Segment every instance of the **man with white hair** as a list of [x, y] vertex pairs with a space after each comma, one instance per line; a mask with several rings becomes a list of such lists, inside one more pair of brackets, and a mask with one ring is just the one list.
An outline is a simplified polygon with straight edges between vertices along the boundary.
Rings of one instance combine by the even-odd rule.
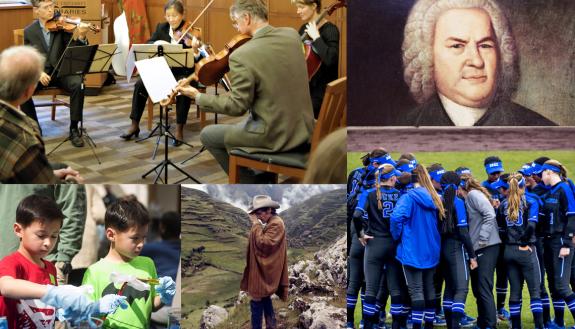
[[518, 54], [511, 28], [503, 12], [495, 0], [418, 0], [411, 11], [406, 24], [403, 47], [404, 78], [414, 99], [420, 104], [409, 111], [399, 119], [401, 125], [477, 126], [556, 125], [551, 121], [531, 110], [512, 102], [511, 98], [516, 91], [519, 77]]
[[83, 179], [78, 172], [69, 168], [54, 170], [46, 158], [44, 144], [40, 136], [39, 128], [36, 122], [25, 115], [18, 107], [33, 95], [44, 66], [44, 57], [34, 48], [27, 46], [19, 46], [9, 48], [0, 53], [0, 183], [57, 183], [63, 179], [75, 181], [81, 183]]

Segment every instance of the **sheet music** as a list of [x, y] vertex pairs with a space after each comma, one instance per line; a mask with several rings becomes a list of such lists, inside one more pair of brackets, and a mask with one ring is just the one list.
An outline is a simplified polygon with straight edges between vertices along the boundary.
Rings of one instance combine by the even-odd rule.
[[[158, 45], [150, 44], [133, 44], [128, 55], [126, 66], [126, 74], [129, 83], [135, 67], [135, 62], [157, 56]], [[165, 56], [169, 66], [172, 67], [181, 67], [185, 66], [189, 67], [193, 67], [193, 53], [192, 56], [192, 66], [189, 66], [189, 51], [185, 50], [181, 44], [166, 44], [162, 45]]]
[[139, 72], [143, 82], [153, 103], [157, 103], [166, 98], [177, 85], [177, 81], [171, 71], [165, 58], [163, 57], [156, 57], [142, 60], [135, 62], [135, 64]]
[[111, 58], [115, 54], [118, 47], [116, 44], [99, 44], [95, 55], [91, 65], [88, 73], [94, 73], [107, 72], [109, 69], [112, 62]]

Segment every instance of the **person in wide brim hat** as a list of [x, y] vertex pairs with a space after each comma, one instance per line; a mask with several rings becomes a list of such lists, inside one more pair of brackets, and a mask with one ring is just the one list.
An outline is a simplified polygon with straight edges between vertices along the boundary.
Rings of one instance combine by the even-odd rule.
[[270, 196], [264, 195], [257, 195], [253, 197], [252, 203], [248, 209], [248, 214], [252, 214], [257, 210], [263, 208], [270, 208], [279, 209], [281, 205], [277, 202], [272, 200]]
[[247, 292], [251, 299], [250, 304], [252, 328], [261, 328], [262, 318], [265, 314], [266, 328], [276, 328], [276, 321], [271, 298], [274, 293], [283, 300], [287, 301], [288, 291], [287, 250], [287, 240], [283, 221], [276, 213], [276, 209], [280, 209], [280, 204], [266, 195], [258, 195], [253, 198], [252, 203], [248, 209], [252, 223], [247, 251], [247, 262], [241, 283], [241, 290]]

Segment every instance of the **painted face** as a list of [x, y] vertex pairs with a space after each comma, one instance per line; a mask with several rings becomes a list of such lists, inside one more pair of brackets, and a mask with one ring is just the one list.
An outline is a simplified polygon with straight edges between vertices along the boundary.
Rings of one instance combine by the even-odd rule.
[[316, 9], [317, 5], [315, 3], [311, 5], [307, 5], [302, 3], [298, 3], [297, 5], [296, 3], [297, 13], [300, 17], [302, 21], [309, 22], [313, 17], [316, 11]]
[[61, 226], [61, 222], [57, 221], [44, 222], [34, 221], [32, 224], [24, 228], [19, 223], [14, 224], [14, 230], [16, 234], [21, 240], [22, 246], [28, 254], [30, 258], [39, 264], [41, 258], [46, 257], [56, 245], [58, 239]]
[[169, 23], [171, 28], [174, 29], [178, 28], [181, 23], [183, 19], [183, 14], [179, 13], [174, 7], [169, 7], [165, 12], [165, 18], [168, 23]]
[[55, 7], [53, 2], [51, 1], [44, 1], [39, 3], [39, 5], [35, 10], [37, 17], [42, 20], [49, 20], [53, 18], [54, 14], [54, 9]]
[[139, 255], [144, 245], [147, 234], [148, 229], [148, 225], [145, 225], [141, 227], [133, 227], [128, 230], [124, 232], [120, 232], [114, 229], [114, 248], [121, 256], [127, 260], [129, 260]]
[[498, 54], [495, 35], [492, 28], [489, 15], [481, 9], [453, 9], [447, 11], [440, 16], [435, 27], [435, 36], [433, 44], [434, 75], [437, 91], [460, 105], [477, 108], [489, 106], [496, 89], [496, 80], [498, 61]]

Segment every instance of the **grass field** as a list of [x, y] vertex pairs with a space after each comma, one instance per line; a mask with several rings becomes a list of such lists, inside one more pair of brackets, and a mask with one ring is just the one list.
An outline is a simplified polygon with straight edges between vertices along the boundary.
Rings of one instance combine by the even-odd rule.
[[[524, 163], [532, 161], [541, 156], [546, 156], [559, 161], [568, 169], [568, 176], [575, 177], [575, 152], [564, 150], [544, 150], [522, 151], [499, 151], [495, 150], [488, 152], [419, 152], [415, 153], [418, 162], [426, 166], [436, 162], [441, 163], [446, 170], [453, 170], [460, 166], [469, 167], [474, 175], [481, 181], [486, 178], [483, 161], [487, 156], [496, 155], [502, 159], [504, 168], [506, 172], [515, 171], [521, 168]], [[347, 173], [356, 168], [362, 166], [360, 157], [367, 152], [349, 152], [347, 159]], [[397, 152], [392, 152], [392, 157], [396, 160], [401, 154]]]

